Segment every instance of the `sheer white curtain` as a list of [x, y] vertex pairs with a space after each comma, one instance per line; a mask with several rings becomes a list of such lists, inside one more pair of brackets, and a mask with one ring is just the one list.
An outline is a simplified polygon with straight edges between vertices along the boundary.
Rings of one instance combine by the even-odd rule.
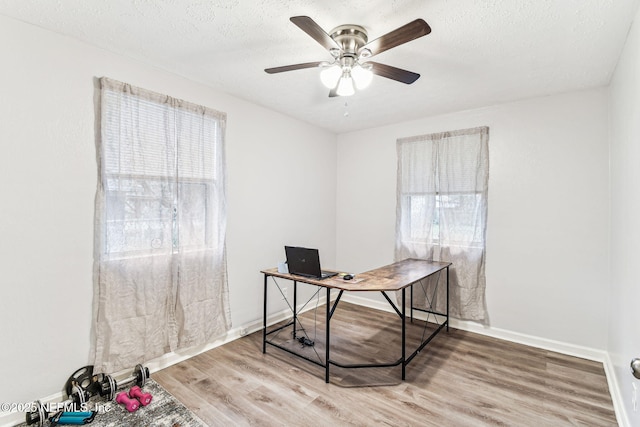
[[98, 372], [114, 372], [178, 349], [206, 343], [225, 333], [231, 326], [228, 296], [225, 249], [226, 213], [224, 140], [226, 117], [223, 113], [106, 78], [101, 78], [100, 133], [97, 144], [99, 178], [96, 199], [94, 265], [94, 304], [93, 346], [90, 357]]
[[[453, 131], [401, 139], [397, 141], [398, 166], [396, 243], [395, 252], [396, 260], [414, 258], [453, 262], [450, 277], [450, 314], [458, 318], [488, 323], [485, 299], [485, 246], [489, 165], [488, 149], [489, 131], [488, 126], [471, 129]], [[444, 310], [446, 302], [444, 286], [439, 286], [435, 298], [435, 306], [440, 311]], [[416, 292], [414, 296], [418, 304], [425, 304], [430, 293]], [[432, 278], [444, 284], [445, 276]]]

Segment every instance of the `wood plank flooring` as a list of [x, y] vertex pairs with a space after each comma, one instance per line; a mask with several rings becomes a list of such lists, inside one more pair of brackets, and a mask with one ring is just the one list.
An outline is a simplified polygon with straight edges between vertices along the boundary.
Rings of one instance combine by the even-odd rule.
[[[331, 383], [324, 382], [324, 369], [271, 346], [262, 354], [262, 332], [254, 333], [153, 374], [153, 378], [211, 426], [537, 426], [613, 426], [617, 424], [602, 364], [450, 328], [449, 332], [442, 331], [407, 367], [406, 380], [401, 382], [401, 367], [348, 369], [331, 366]], [[382, 362], [396, 361], [400, 356], [400, 322], [397, 315], [341, 302], [331, 321], [332, 359], [341, 363]], [[304, 347], [292, 338], [290, 329], [284, 330], [272, 338], [311, 357], [324, 358], [324, 306], [320, 306], [316, 317], [313, 310], [301, 315], [301, 323], [310, 339], [315, 341], [314, 347]], [[416, 320], [407, 331], [408, 343], [417, 343], [424, 330], [425, 323]]]

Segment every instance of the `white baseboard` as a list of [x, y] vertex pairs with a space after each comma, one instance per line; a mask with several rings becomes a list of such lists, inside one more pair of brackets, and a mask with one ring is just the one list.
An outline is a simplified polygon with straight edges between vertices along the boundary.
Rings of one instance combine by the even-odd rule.
[[538, 337], [493, 327], [487, 327], [471, 321], [464, 321], [452, 318], [451, 321], [451, 326], [455, 328], [508, 341], [572, 356], [594, 361], [604, 363], [606, 356], [606, 351], [591, 348]]
[[[191, 348], [176, 352], [172, 352], [150, 361], [145, 364], [152, 373], [161, 370], [215, 348], [262, 329], [263, 325], [262, 319], [244, 325], [233, 328], [224, 335], [212, 342], [205, 345]], [[291, 314], [291, 310], [287, 308], [268, 316], [267, 325], [272, 325], [290, 318]], [[310, 305], [301, 310], [300, 313], [313, 309]], [[318, 304], [324, 304], [326, 297], [320, 297]], [[302, 308], [298, 306], [298, 311]]]
[[623, 399], [620, 387], [615, 373], [614, 366], [610, 358], [609, 352], [605, 355], [604, 367], [609, 390], [611, 395], [618, 424], [621, 427], [631, 427], [631, 425], [627, 412], [623, 403]]
[[[450, 326], [455, 328], [530, 346], [603, 363], [605, 359], [606, 355], [605, 351], [590, 348], [547, 339], [483, 325], [470, 321], [466, 321], [450, 318]], [[377, 301], [367, 298], [359, 297], [353, 293], [343, 296], [344, 301], [388, 312], [395, 312], [386, 301]], [[415, 312], [414, 317], [419, 318], [424, 317], [424, 314], [420, 312]]]

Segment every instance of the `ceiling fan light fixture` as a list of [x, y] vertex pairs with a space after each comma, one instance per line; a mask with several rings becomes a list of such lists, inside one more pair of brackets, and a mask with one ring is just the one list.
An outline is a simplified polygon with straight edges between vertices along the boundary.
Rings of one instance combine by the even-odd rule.
[[293, 16], [290, 21], [310, 36], [330, 53], [333, 58], [331, 63], [324, 61], [309, 62], [277, 67], [266, 68], [264, 71], [269, 74], [319, 67], [321, 68], [320, 77], [323, 84], [330, 89], [329, 97], [354, 95], [356, 88], [360, 90], [366, 87], [371, 81], [374, 74], [406, 84], [412, 84], [419, 78], [419, 74], [385, 64], [365, 62], [371, 57], [431, 33], [429, 25], [422, 19], [416, 19], [370, 42], [366, 29], [360, 25], [347, 24], [336, 27], [329, 33], [320, 27], [314, 20], [307, 16]]
[[342, 74], [342, 70], [340, 66], [336, 65], [331, 66], [324, 69], [320, 72], [320, 79], [324, 86], [330, 89], [334, 89], [338, 83], [338, 78], [339, 80]]
[[358, 64], [353, 67], [351, 71], [351, 75], [356, 86], [360, 90], [366, 88], [371, 82], [373, 77], [373, 73], [370, 65], [362, 65], [362, 66]]
[[351, 76], [348, 72], [345, 72], [338, 83], [336, 94], [339, 96], [352, 96], [355, 92], [354, 84], [353, 80]]

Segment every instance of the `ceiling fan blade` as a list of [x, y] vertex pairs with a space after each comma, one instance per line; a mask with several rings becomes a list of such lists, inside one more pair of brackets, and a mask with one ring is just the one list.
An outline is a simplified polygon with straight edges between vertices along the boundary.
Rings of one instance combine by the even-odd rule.
[[318, 62], [312, 62], [296, 64], [284, 66], [269, 68], [265, 69], [265, 72], [271, 74], [283, 72], [296, 70], [300, 69], [313, 68], [318, 67], [325, 62], [320, 61]]
[[328, 50], [333, 49], [340, 49], [340, 47], [317, 23], [307, 16], [296, 16], [290, 18], [291, 21], [315, 40]]
[[415, 73], [405, 70], [391, 66], [375, 62], [368, 61], [367, 63], [372, 65], [371, 71], [375, 74], [384, 77], [404, 83], [411, 84], [417, 80], [420, 76], [420, 74]]
[[370, 42], [361, 48], [360, 52], [365, 49], [371, 50], [371, 56], [378, 54], [392, 48], [426, 35], [431, 32], [430, 26], [422, 19], [417, 19]]
[[336, 87], [330, 90], [329, 95], [327, 96], [332, 97], [336, 97], [338, 96], [337, 91], [337, 84]]

